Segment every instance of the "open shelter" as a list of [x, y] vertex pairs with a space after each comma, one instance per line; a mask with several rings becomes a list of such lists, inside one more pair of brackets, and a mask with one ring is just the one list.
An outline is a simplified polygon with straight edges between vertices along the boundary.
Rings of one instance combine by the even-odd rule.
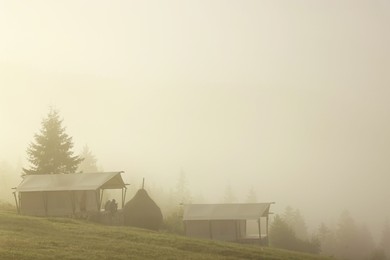
[[24, 176], [22, 181], [16, 188], [14, 193], [16, 205], [19, 213], [24, 215], [43, 216], [71, 216], [89, 214], [100, 212], [104, 190], [109, 189], [122, 189], [122, 207], [124, 203], [127, 189], [120, 172], [98, 172], [96, 173], [53, 174], [35, 175], [28, 175]]
[[[186, 236], [199, 238], [203, 238], [228, 241], [259, 243], [263, 243], [267, 244], [268, 238], [268, 230], [269, 210], [272, 203], [230, 203], [228, 204], [190, 204], [184, 205], [184, 216], [183, 214], [184, 227]], [[256, 231], [257, 234], [254, 236], [250, 233], [248, 225], [250, 221], [257, 223]]]

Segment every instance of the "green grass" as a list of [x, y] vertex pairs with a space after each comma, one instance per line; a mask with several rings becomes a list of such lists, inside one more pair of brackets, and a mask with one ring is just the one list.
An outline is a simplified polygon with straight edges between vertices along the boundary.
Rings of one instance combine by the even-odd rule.
[[11, 211], [0, 210], [0, 259], [133, 259], [267, 259], [297, 259], [309, 260], [330, 259], [313, 255], [303, 254], [252, 245], [244, 245], [214, 241], [192, 239], [162, 232], [156, 232], [127, 227], [120, 227], [106, 226], [73, 219], [55, 218], [44, 218], [21, 216]]

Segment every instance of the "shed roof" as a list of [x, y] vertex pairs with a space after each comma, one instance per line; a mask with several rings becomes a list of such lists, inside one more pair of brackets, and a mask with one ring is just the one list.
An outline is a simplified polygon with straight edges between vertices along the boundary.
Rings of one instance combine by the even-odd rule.
[[184, 213], [183, 220], [233, 220], [254, 219], [258, 219], [268, 215], [270, 206], [271, 203], [232, 203], [230, 204], [190, 204], [184, 205]]
[[121, 176], [121, 172], [98, 172], [96, 173], [86, 173], [64, 174], [54, 174], [32, 175], [26, 175], [22, 181], [16, 189], [17, 192], [49, 191], [65, 191], [88, 190], [95, 190], [100, 188], [105, 189], [120, 189], [126, 187]]

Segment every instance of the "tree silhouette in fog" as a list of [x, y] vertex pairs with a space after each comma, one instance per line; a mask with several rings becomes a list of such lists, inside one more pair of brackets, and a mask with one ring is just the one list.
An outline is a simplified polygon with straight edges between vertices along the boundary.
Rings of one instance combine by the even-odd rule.
[[231, 186], [232, 185], [227, 185], [225, 191], [225, 193], [223, 199], [223, 203], [234, 203], [236, 201], [236, 197], [233, 189]]
[[390, 258], [390, 225], [388, 220], [386, 220], [382, 231], [382, 235], [380, 245], [383, 249], [386, 255]]
[[283, 217], [283, 218], [287, 223], [293, 230], [296, 236], [300, 239], [304, 240], [308, 238], [308, 232], [306, 224], [304, 218], [300, 212], [299, 209], [293, 209], [292, 207], [288, 206], [287, 206], [284, 212]]
[[47, 117], [42, 120], [42, 127], [39, 134], [35, 134], [34, 139], [27, 150], [28, 160], [31, 164], [29, 169], [22, 168], [25, 174], [55, 174], [64, 173], [66, 174], [75, 172], [78, 166], [83, 159], [78, 156], [74, 156], [72, 149], [73, 148], [72, 137], [69, 137], [65, 132], [65, 127], [62, 126], [62, 121], [59, 116], [59, 112], [51, 108], [47, 116]]
[[248, 192], [246, 200], [247, 203], [257, 203], [257, 196], [255, 191], [253, 187], [253, 185], [250, 190]]
[[98, 170], [97, 164], [97, 160], [95, 156], [92, 153], [88, 146], [89, 145], [85, 145], [81, 154], [81, 156], [83, 159], [83, 160], [78, 167], [78, 171], [81, 172], [97, 172]]
[[271, 246], [274, 247], [290, 250], [310, 253], [314, 254], [318, 254], [320, 250], [320, 241], [315, 237], [308, 239], [301, 239], [297, 237], [293, 228], [284, 217], [276, 214], [270, 227], [270, 231], [269, 236]]
[[348, 211], [344, 210], [339, 219], [336, 234], [337, 247], [336, 249], [335, 256], [341, 259], [359, 260], [361, 259], [363, 260], [368, 258], [370, 254], [374, 251], [374, 245], [371, 234], [367, 227], [363, 225], [358, 225]]

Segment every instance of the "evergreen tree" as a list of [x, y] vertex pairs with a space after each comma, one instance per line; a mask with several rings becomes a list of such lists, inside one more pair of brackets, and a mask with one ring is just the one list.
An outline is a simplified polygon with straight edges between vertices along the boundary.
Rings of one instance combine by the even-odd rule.
[[81, 156], [83, 159], [83, 160], [78, 167], [78, 171], [81, 172], [97, 172], [98, 170], [97, 164], [97, 160], [95, 156], [93, 155], [88, 146], [89, 145], [85, 145], [81, 154]]
[[72, 137], [69, 137], [65, 132], [65, 127], [62, 127], [62, 121], [59, 117], [59, 112], [51, 108], [47, 117], [42, 122], [42, 127], [40, 133], [34, 135], [34, 142], [32, 142], [27, 150], [28, 160], [31, 164], [30, 169], [23, 168], [24, 174], [45, 174], [74, 173], [83, 159], [78, 156], [74, 156], [71, 149], [73, 148]]
[[372, 260], [388, 260], [388, 258], [387, 258], [384, 250], [382, 249], [375, 249], [372, 253], [369, 259]]
[[255, 191], [253, 187], [254, 186], [252, 186], [248, 193], [246, 201], [248, 203], [257, 203], [257, 196]]
[[355, 243], [355, 239], [357, 236], [357, 227], [354, 220], [350, 215], [348, 211], [343, 211], [341, 215], [338, 223], [338, 227], [336, 231], [337, 239], [338, 243], [337, 256], [344, 259], [352, 259], [353, 256], [355, 256], [355, 249], [354, 245]]
[[[364, 224], [360, 224], [358, 227], [358, 235], [356, 239], [356, 250], [360, 255], [360, 259], [368, 259], [370, 255], [372, 255], [375, 250], [375, 245], [371, 232], [368, 227]], [[355, 258], [353, 259], [357, 259], [359, 258]]]
[[294, 210], [292, 207], [288, 206], [287, 208], [286, 206], [285, 212], [283, 216], [284, 219], [293, 230], [298, 238], [304, 240], [308, 239], [308, 232], [306, 224], [304, 219], [299, 210], [297, 209]]
[[188, 188], [188, 186], [186, 174], [182, 168], [181, 170], [178, 179], [175, 191], [175, 196], [178, 201], [177, 200], [177, 204], [186, 204], [191, 202], [191, 194]]
[[270, 245], [274, 247], [291, 250], [305, 252], [314, 254], [318, 254], [320, 250], [320, 242], [318, 238], [314, 237], [310, 240], [304, 240], [297, 238], [295, 233], [293, 229], [283, 217], [276, 215], [270, 227], [270, 235], [269, 233], [270, 240]]
[[229, 184], [226, 188], [223, 200], [223, 203], [234, 203], [236, 201], [236, 197], [233, 189]]
[[383, 249], [386, 256], [390, 258], [390, 225], [388, 220], [386, 220], [382, 231], [382, 235], [380, 245]]
[[335, 256], [341, 259], [358, 260], [363, 259], [367, 259], [370, 255], [374, 249], [374, 245], [370, 231], [363, 225], [357, 225], [355, 221], [347, 211], [344, 211], [341, 215], [338, 225], [338, 228], [336, 232], [338, 244], [338, 248]]
[[322, 222], [318, 230], [318, 238], [320, 242], [321, 248], [321, 254], [330, 256], [335, 254], [336, 250], [337, 243], [336, 241], [335, 232], [324, 224]]
[[269, 235], [270, 239], [270, 245], [274, 247], [291, 250], [294, 250], [295, 243], [296, 239], [294, 231], [282, 217], [278, 215], [275, 215], [274, 219], [270, 227], [270, 231]]

